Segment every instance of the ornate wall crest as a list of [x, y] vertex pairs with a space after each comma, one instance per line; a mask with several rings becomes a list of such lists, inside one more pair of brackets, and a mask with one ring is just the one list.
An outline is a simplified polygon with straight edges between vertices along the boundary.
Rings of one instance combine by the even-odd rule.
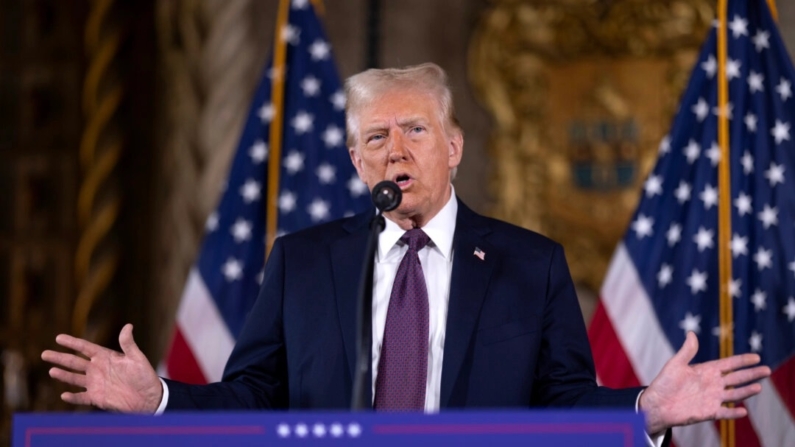
[[495, 118], [495, 130], [489, 147], [495, 169], [490, 186], [497, 200], [492, 215], [546, 234], [564, 244], [575, 282], [592, 290], [598, 290], [613, 251], [635, 207], [642, 182], [655, 161], [658, 146], [668, 127], [704, 37], [714, 17], [711, 0], [614, 0], [610, 1], [584, 0], [494, 0], [478, 26], [470, 46], [470, 77], [481, 101]]

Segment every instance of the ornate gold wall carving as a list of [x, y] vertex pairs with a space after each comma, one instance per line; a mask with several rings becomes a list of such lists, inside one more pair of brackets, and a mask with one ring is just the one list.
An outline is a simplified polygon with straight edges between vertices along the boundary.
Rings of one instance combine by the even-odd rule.
[[585, 0], [492, 0], [492, 6], [484, 14], [471, 41], [469, 74], [480, 100], [495, 118], [495, 129], [491, 137], [490, 152], [495, 169], [489, 186], [497, 199], [493, 215], [548, 235], [564, 245], [575, 282], [597, 291], [613, 251], [637, 202], [639, 188], [655, 160], [658, 144], [666, 133], [700, 45], [714, 16], [710, 0], [619, 0], [607, 1]]

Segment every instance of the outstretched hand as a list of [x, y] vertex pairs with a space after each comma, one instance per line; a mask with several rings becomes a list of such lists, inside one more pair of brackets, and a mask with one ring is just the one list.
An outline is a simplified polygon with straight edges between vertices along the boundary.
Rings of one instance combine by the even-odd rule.
[[78, 405], [91, 405], [107, 410], [129, 413], [155, 413], [162, 398], [162, 387], [157, 374], [133, 339], [131, 324], [126, 324], [120, 332], [119, 341], [122, 353], [98, 345], [85, 340], [62, 334], [56, 336], [56, 342], [60, 345], [75, 351], [83, 356], [47, 350], [42, 353], [42, 359], [57, 366], [49, 370], [50, 376], [65, 383], [86, 390], [79, 392], [65, 392], [60, 396], [66, 402]]
[[772, 373], [767, 365], [748, 368], [761, 362], [758, 354], [744, 354], [693, 365], [689, 364], [698, 351], [698, 340], [694, 333], [688, 332], [683, 346], [667, 363], [641, 396], [639, 407], [646, 413], [648, 433], [655, 434], [661, 433], [671, 427], [718, 419], [736, 419], [748, 415], [744, 407], [726, 407], [725, 403], [736, 403], [761, 392], [761, 384], [753, 382], [766, 378]]

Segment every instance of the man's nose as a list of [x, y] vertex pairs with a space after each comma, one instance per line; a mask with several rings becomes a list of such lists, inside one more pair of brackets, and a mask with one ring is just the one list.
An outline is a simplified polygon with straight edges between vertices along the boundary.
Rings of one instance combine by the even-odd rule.
[[403, 135], [399, 132], [393, 132], [390, 136], [389, 140], [388, 149], [388, 156], [390, 162], [395, 162], [407, 159], [407, 151], [404, 140]]

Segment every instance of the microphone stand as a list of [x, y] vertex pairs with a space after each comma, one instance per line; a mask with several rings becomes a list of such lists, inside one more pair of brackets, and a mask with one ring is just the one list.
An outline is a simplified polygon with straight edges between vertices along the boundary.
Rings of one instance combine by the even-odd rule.
[[370, 227], [359, 291], [357, 320], [358, 324], [357, 349], [357, 360], [354, 375], [354, 382], [351, 409], [355, 411], [359, 411], [372, 409], [372, 402], [369, 397], [372, 384], [372, 360], [371, 356], [372, 342], [372, 301], [374, 266], [374, 261], [379, 235], [385, 229], [385, 221], [380, 208], [375, 217], [371, 220]]

